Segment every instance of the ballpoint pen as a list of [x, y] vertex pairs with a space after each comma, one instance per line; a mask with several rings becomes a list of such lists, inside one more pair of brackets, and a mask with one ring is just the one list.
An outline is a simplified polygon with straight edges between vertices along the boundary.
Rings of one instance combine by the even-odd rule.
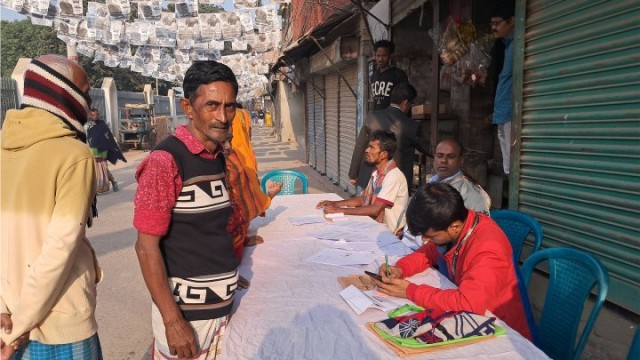
[[386, 277], [389, 277], [390, 276], [390, 272], [388, 262], [388, 257], [385, 253], [385, 273]]

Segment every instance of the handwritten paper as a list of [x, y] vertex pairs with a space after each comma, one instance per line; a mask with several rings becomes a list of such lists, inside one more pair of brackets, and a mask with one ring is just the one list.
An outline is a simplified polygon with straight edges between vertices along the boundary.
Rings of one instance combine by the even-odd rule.
[[349, 242], [342, 240], [335, 241], [331, 240], [324, 240], [326, 245], [331, 248], [340, 249], [350, 251], [359, 251], [370, 252], [373, 254], [381, 254], [377, 244], [372, 242]]
[[374, 222], [351, 221], [345, 222], [333, 224], [331, 225], [340, 228], [345, 228], [349, 229], [353, 231], [374, 231], [379, 230], [382, 228], [387, 229], [384, 225]]
[[315, 215], [293, 216], [287, 218], [288, 221], [293, 225], [299, 226], [302, 225], [318, 223], [324, 223], [325, 219], [320, 215]]
[[306, 261], [324, 264], [339, 266], [367, 265], [372, 263], [375, 259], [374, 255], [364, 252], [349, 251], [338, 249], [327, 248], [306, 259]]
[[336, 227], [330, 227], [328, 226], [323, 229], [308, 233], [308, 235], [324, 240], [342, 240], [352, 242], [375, 242], [376, 240], [377, 234], [372, 232], [352, 231], [348, 228]]

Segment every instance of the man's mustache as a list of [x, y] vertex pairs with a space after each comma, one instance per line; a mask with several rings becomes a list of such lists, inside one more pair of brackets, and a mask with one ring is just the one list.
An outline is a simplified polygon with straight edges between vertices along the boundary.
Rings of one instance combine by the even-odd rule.
[[227, 130], [231, 127], [230, 126], [229, 124], [216, 125], [218, 124], [213, 124], [209, 126], [209, 128], [222, 129]]

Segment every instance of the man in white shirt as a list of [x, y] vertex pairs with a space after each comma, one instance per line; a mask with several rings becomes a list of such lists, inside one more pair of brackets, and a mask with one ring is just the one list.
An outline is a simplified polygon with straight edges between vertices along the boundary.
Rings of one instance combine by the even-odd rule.
[[[463, 155], [464, 151], [462, 143], [452, 138], [439, 141], [434, 152], [434, 168], [435, 174], [431, 174], [427, 176], [427, 183], [445, 183], [450, 185], [454, 188], [461, 194], [465, 207], [479, 213], [489, 215], [491, 200], [489, 196], [480, 185], [476, 183], [464, 174], [462, 170], [464, 159]], [[419, 236], [417, 239], [409, 233], [406, 226], [402, 235], [402, 239], [405, 244], [414, 250], [423, 245]]]
[[462, 167], [464, 159], [462, 146], [456, 139], [445, 139], [437, 144], [434, 154], [434, 167], [435, 173], [427, 176], [427, 183], [446, 183], [452, 186], [461, 194], [466, 208], [488, 215], [491, 204], [491, 199], [482, 187], [463, 174]]
[[406, 179], [392, 158], [396, 148], [396, 139], [393, 133], [379, 130], [372, 133], [369, 144], [365, 152], [366, 161], [375, 167], [365, 190], [359, 195], [350, 199], [338, 201], [329, 201], [325, 200], [318, 203], [317, 208], [322, 209], [325, 214], [334, 213], [343, 213], [347, 215], [364, 215], [372, 217], [377, 221], [385, 224], [390, 231], [395, 232], [405, 226], [403, 212], [408, 200], [408, 191]]

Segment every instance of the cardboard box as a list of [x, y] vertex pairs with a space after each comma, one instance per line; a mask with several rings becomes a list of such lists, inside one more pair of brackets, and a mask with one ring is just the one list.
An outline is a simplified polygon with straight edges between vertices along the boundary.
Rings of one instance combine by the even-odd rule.
[[[425, 104], [415, 105], [413, 106], [411, 111], [412, 117], [413, 118], [420, 118], [431, 115], [432, 111], [432, 107], [430, 103], [428, 102], [423, 103]], [[446, 113], [446, 108], [445, 104], [440, 103], [442, 104], [439, 104], [439, 114], [443, 114]]]

